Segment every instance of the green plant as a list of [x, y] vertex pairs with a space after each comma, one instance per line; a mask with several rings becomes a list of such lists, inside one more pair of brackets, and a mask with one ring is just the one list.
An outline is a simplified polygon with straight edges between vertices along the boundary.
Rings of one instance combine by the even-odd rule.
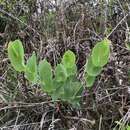
[[[43, 91], [48, 93], [52, 98], [52, 100], [62, 99], [60, 100], [65, 101], [66, 101], [74, 105], [79, 105], [80, 98], [82, 93], [83, 87], [81, 83], [77, 78], [77, 72], [76, 59], [75, 54], [71, 51], [69, 50], [65, 52], [61, 61], [61, 63], [56, 66], [53, 71], [50, 63], [45, 59], [39, 62], [39, 66], [37, 63], [37, 58], [35, 53], [33, 53], [31, 57], [28, 59], [26, 63], [25, 64], [24, 57], [24, 49], [20, 40], [16, 40], [14, 41], [9, 43], [8, 48], [8, 56], [14, 69], [19, 72], [24, 72], [26, 79], [30, 81], [31, 83], [36, 84], [40, 84]], [[109, 57], [110, 53], [110, 42], [108, 39], [104, 39], [104, 40], [96, 44], [92, 51], [92, 55], [89, 58], [86, 64], [85, 73], [87, 85], [88, 87], [92, 86], [96, 78], [96, 76], [100, 74], [104, 65], [108, 62]]]
[[79, 105], [79, 103], [81, 95], [83, 88], [81, 82], [77, 80], [76, 76], [77, 72], [77, 69], [75, 61], [76, 60], [75, 55], [72, 51], [69, 50], [64, 53], [61, 63], [59, 64], [52, 70], [51, 64], [45, 59], [39, 62], [39, 65], [37, 65], [37, 60], [36, 55], [34, 52], [32, 55], [27, 61], [25, 64], [24, 57], [24, 49], [20, 40], [16, 40], [14, 41], [9, 43], [8, 48], [8, 56], [10, 60], [12, 65], [16, 71], [20, 72], [24, 72], [26, 79], [30, 81], [31, 83], [36, 84], [40, 84], [43, 91], [48, 93], [52, 98], [52, 100], [62, 99], [60, 100], [65, 101], [66, 101], [74, 105]]
[[97, 43], [92, 50], [92, 53], [88, 59], [85, 66], [85, 74], [87, 87], [92, 87], [95, 81], [97, 75], [98, 76], [100, 74], [102, 70], [104, 65], [106, 65], [109, 59], [110, 53], [110, 44], [111, 42], [109, 40], [105, 38], [105, 39], [100, 42]]

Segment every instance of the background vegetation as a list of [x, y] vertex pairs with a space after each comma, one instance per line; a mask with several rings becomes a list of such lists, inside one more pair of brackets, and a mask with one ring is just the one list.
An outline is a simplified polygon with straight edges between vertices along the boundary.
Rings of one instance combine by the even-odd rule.
[[[22, 130], [67, 130], [124, 130], [125, 125], [129, 124], [130, 88], [129, 89], [130, 81], [130, 55], [129, 44], [130, 42], [129, 35], [130, 17], [129, 19], [130, 5], [129, 0], [53, 0], [0, 0], [0, 128], [3, 130], [11, 129]], [[81, 103], [81, 109], [74, 109], [71, 105], [65, 104], [52, 102], [49, 96], [41, 90], [40, 86], [34, 85], [30, 85], [28, 81], [24, 77], [24, 75], [16, 72], [12, 67], [7, 56], [7, 47], [10, 40], [20, 39], [24, 44], [26, 60], [31, 55], [33, 51], [36, 51], [39, 60], [46, 58], [51, 63], [52, 67], [61, 62], [61, 58], [64, 52], [69, 49], [76, 54], [76, 61], [78, 68], [78, 79], [82, 81], [84, 67], [86, 60], [89, 56], [92, 49], [97, 42], [105, 37], [109, 37], [107, 38], [112, 41], [111, 50], [111, 54], [109, 62], [104, 68], [100, 76], [98, 76], [92, 90], [91, 91], [85, 90]]]

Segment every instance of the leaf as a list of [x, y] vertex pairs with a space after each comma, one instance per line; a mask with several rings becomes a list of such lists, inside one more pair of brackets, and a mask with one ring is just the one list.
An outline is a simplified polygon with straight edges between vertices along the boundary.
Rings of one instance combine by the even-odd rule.
[[54, 88], [53, 87], [52, 81], [53, 83], [52, 75], [52, 71], [50, 63], [49, 63], [45, 60], [41, 61], [39, 64], [39, 69], [38, 67], [39, 71], [39, 75], [41, 83], [43, 87], [43, 90], [47, 92], [49, 92], [53, 91]]
[[63, 87], [64, 87], [64, 98], [63, 96], [64, 101], [71, 101], [71, 99], [73, 96], [74, 90], [73, 92], [74, 88], [70, 85], [72, 85], [71, 82], [72, 81], [68, 79], [65, 83]]
[[127, 130], [130, 130], [130, 126], [127, 126]]
[[76, 82], [72, 82], [72, 86], [74, 90], [73, 100], [74, 99], [79, 98], [79, 95], [80, 97], [83, 89], [83, 88], [81, 83], [77, 81]]
[[95, 81], [95, 78], [97, 77], [91, 76], [87, 74], [86, 79], [87, 88], [88, 87], [92, 87]]
[[75, 64], [75, 59], [76, 61], [75, 55], [72, 51], [68, 50], [68, 52], [67, 50], [63, 56], [62, 62], [66, 69], [67, 68], [72, 68]]
[[8, 49], [8, 56], [11, 62], [11, 63], [15, 70], [20, 72], [25, 71], [24, 56], [24, 51], [22, 43], [20, 40], [14, 40], [16, 41], [11, 42], [13, 41], [9, 42]]
[[106, 39], [102, 40], [102, 41], [97, 43], [93, 49], [92, 52], [92, 61], [94, 65], [94, 66], [101, 67], [102, 67], [108, 62], [110, 53], [110, 41], [107, 39]]
[[83, 87], [80, 87], [80, 88], [76, 93], [74, 97], [71, 101], [70, 103], [75, 107], [78, 108], [80, 108], [80, 103], [83, 90]]
[[82, 86], [80, 82], [76, 81], [77, 82], [70, 80], [72, 79], [68, 79], [64, 85], [64, 100], [71, 102], [71, 101], [75, 99], [78, 94], [79, 97], [79, 91], [80, 93], [79, 89], [80, 90]]
[[67, 80], [67, 81], [61, 84], [58, 83], [57, 86], [59, 86], [53, 93], [51, 96], [54, 101], [58, 99], [60, 99], [64, 101], [66, 101], [70, 103], [75, 107], [80, 106], [79, 103], [80, 101], [83, 88], [81, 84], [79, 83], [81, 82], [76, 81], [78, 82], [74, 82], [71, 80]]
[[92, 58], [90, 56], [86, 64], [85, 71], [86, 73], [87, 71], [88, 75], [92, 76], [96, 76], [100, 74], [102, 70], [102, 67], [98, 67], [94, 66], [92, 62]]
[[28, 60], [26, 66], [25, 77], [30, 81], [34, 83], [37, 81], [37, 61], [35, 51], [30, 58]]
[[65, 68], [62, 64], [58, 64], [55, 70], [55, 80], [58, 82], [62, 82], [66, 81], [67, 77], [67, 72]]
[[65, 96], [63, 96], [64, 94], [63, 83], [61, 83], [53, 82], [56, 89], [52, 92], [51, 96], [53, 101], [58, 100], [56, 99], [61, 99]]
[[71, 68], [66, 68], [67, 74], [68, 76], [72, 76], [76, 75], [77, 71], [77, 67], [76, 64]]

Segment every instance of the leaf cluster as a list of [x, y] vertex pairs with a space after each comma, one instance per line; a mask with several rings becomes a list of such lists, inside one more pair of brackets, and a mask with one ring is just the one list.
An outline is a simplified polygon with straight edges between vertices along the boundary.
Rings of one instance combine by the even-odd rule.
[[97, 75], [98, 76], [100, 74], [103, 68], [107, 63], [109, 59], [110, 53], [110, 44], [111, 42], [107, 39], [105, 37], [105, 39], [97, 43], [92, 50], [92, 52], [90, 56], [87, 60], [85, 67], [85, 75], [87, 87], [92, 87], [95, 81]]
[[[80, 98], [82, 93], [83, 87], [80, 81], [76, 78], [77, 73], [76, 58], [75, 54], [71, 51], [69, 50], [65, 52], [62, 59], [60, 64], [57, 64], [57, 65], [53, 70], [51, 64], [45, 59], [37, 63], [37, 58], [35, 52], [33, 52], [32, 56], [28, 58], [28, 59], [25, 64], [24, 53], [24, 49], [21, 41], [20, 40], [16, 40], [14, 41], [9, 43], [8, 48], [8, 56], [14, 69], [19, 72], [24, 72], [26, 79], [30, 81], [33, 84], [40, 84], [43, 91], [49, 94], [53, 100], [61, 99], [62, 101], [66, 101], [74, 105], [79, 105]], [[107, 39], [105, 39], [100, 42], [97, 43], [93, 49], [91, 55], [88, 59], [85, 66], [85, 75], [87, 86], [88, 87], [94, 86], [93, 85], [96, 77], [100, 74], [102, 70], [104, 65], [106, 65], [109, 59], [110, 51], [110, 41]]]
[[61, 63], [56, 66], [53, 71], [51, 64], [45, 59], [39, 62], [39, 65], [37, 62], [37, 58], [35, 52], [32, 55], [27, 61], [25, 64], [24, 55], [24, 49], [20, 40], [16, 40], [14, 41], [9, 43], [8, 48], [8, 56], [10, 60], [12, 65], [16, 71], [20, 72], [24, 72], [26, 79], [30, 81], [31, 83], [36, 84], [40, 84], [43, 91], [48, 93], [52, 98], [54, 100], [61, 99], [62, 101], [66, 101], [74, 105], [79, 105], [79, 103], [83, 88], [81, 82], [78, 81], [76, 77], [77, 71], [76, 62], [75, 64], [76, 59], [75, 54], [71, 51], [69, 50], [64, 53]]

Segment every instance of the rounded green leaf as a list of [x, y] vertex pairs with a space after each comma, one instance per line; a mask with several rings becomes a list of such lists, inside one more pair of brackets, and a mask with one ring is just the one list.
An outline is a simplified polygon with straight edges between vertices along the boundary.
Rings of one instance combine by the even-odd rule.
[[86, 77], [86, 83], [87, 87], [92, 87], [95, 81], [96, 77], [92, 76], [91, 76], [87, 74]]
[[101, 67], [102, 67], [108, 62], [110, 53], [110, 41], [107, 39], [106, 39], [102, 40], [102, 41], [97, 43], [93, 49], [92, 52], [92, 61], [94, 65], [94, 66]]
[[55, 70], [55, 80], [58, 82], [62, 82], [66, 81], [67, 77], [67, 72], [65, 68], [62, 64], [58, 64]]
[[[74, 93], [73, 98], [75, 98], [79, 96], [81, 96], [82, 91], [83, 87], [81, 83], [77, 81], [78, 82], [74, 82], [73, 81], [72, 86], [74, 90], [73, 89]], [[81, 90], [81, 88], [82, 88], [82, 89]]]
[[72, 68], [75, 64], [75, 59], [76, 61], [75, 55], [72, 51], [68, 50], [68, 52], [67, 50], [63, 56], [62, 62], [66, 69], [67, 68]]
[[67, 75], [70, 76], [74, 76], [77, 72], [77, 68], [76, 64], [71, 68], [66, 68], [67, 72]]
[[26, 66], [25, 77], [30, 81], [34, 83], [37, 81], [37, 62], [36, 55], [34, 52], [32, 55], [28, 60]]
[[61, 99], [65, 96], [63, 96], [64, 94], [64, 90], [62, 85], [58, 84], [56, 87], [56, 89], [52, 92], [51, 96], [53, 101], [58, 100], [56, 99]]
[[80, 90], [82, 86], [80, 82], [76, 81], [77, 82], [70, 80], [72, 79], [68, 80], [67, 80], [63, 87], [64, 87], [64, 100], [69, 101], [70, 101], [70, 102], [78, 96], [79, 96], [79, 94], [81, 91]]
[[82, 95], [83, 89], [82, 85], [79, 90], [80, 91], [77, 91], [76, 95], [74, 97], [71, 101], [70, 103], [74, 106], [72, 107], [80, 108], [80, 103]]
[[25, 71], [24, 56], [24, 51], [22, 43], [20, 40], [14, 40], [16, 41], [11, 42], [13, 41], [9, 42], [8, 49], [8, 56], [11, 62], [11, 63], [15, 70], [20, 72]]
[[96, 76], [100, 74], [102, 70], [102, 67], [98, 67], [94, 66], [92, 62], [92, 58], [90, 57], [89, 57], [87, 62], [86, 65], [85, 71], [91, 76]]
[[74, 86], [72, 86], [72, 81], [68, 79], [65, 83], [63, 87], [64, 87], [64, 101], [70, 101], [71, 99], [71, 97], [72, 99], [75, 91], [74, 90]]
[[53, 83], [52, 75], [52, 71], [50, 63], [47, 62], [47, 60], [44, 60], [40, 62], [39, 65], [39, 69], [38, 67], [39, 72], [39, 76], [41, 83], [43, 87], [43, 90], [47, 92], [49, 92], [53, 91], [54, 88], [53, 87], [52, 81]]

